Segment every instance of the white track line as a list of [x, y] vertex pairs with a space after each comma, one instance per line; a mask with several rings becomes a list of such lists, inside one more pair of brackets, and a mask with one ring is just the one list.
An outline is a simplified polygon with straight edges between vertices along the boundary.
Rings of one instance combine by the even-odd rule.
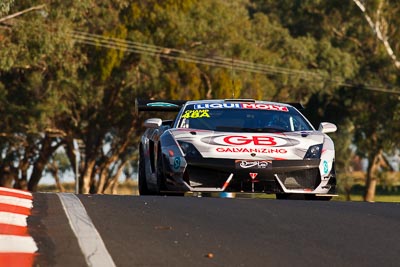
[[25, 236], [5, 235], [0, 235], [0, 252], [19, 253], [17, 252], [24, 253], [35, 253], [38, 249], [38, 248], [33, 238], [29, 236]]
[[77, 239], [81, 249], [89, 266], [116, 266], [111, 256], [107, 250], [103, 241], [97, 230], [93, 224], [84, 207], [76, 195], [69, 193], [57, 193], [61, 201], [62, 205], [69, 220], [70, 225]]

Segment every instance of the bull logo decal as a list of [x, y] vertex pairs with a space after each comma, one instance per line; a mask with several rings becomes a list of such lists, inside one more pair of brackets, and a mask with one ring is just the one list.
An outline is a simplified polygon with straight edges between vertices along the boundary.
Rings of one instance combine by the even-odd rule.
[[256, 177], [257, 177], [258, 173], [249, 173], [250, 176], [253, 181]]

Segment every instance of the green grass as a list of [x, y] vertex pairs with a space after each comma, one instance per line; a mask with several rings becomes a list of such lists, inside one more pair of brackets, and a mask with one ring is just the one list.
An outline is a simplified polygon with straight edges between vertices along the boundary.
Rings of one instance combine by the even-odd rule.
[[[389, 186], [377, 185], [376, 190], [375, 198], [375, 202], [400, 202], [400, 186], [396, 185], [397, 186]], [[363, 196], [365, 189], [364, 185], [356, 184], [352, 186], [350, 193], [350, 197], [351, 201], [363, 201]], [[334, 198], [333, 199], [333, 200], [340, 201], [344, 201], [346, 200], [344, 192], [339, 192], [339, 196]]]
[[[376, 195], [375, 198], [374, 202], [400, 202], [400, 195]], [[363, 195], [361, 194], [351, 194], [350, 197], [351, 201], [363, 201]], [[332, 199], [334, 201], [346, 201], [345, 195], [343, 194], [339, 194], [339, 196]]]

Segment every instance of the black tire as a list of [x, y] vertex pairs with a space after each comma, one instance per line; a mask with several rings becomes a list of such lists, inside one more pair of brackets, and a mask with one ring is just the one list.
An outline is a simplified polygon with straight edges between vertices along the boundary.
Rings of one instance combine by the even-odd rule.
[[165, 167], [163, 158], [163, 155], [161, 151], [161, 147], [160, 143], [158, 148], [159, 148], [157, 160], [157, 190], [156, 194], [160, 195], [171, 196], [184, 196], [184, 192], [169, 192], [167, 191], [165, 173]]
[[142, 149], [140, 149], [139, 157], [138, 178], [138, 184], [139, 194], [142, 195], [150, 195], [150, 191], [148, 190], [147, 183], [145, 168], [145, 161]]
[[157, 174], [156, 172], [157, 178], [157, 186], [156, 191], [155, 193], [159, 195], [159, 193], [160, 195], [162, 190], [165, 190], [165, 186], [164, 167], [164, 162], [162, 158], [161, 146], [160, 143], [158, 147], [157, 164]]

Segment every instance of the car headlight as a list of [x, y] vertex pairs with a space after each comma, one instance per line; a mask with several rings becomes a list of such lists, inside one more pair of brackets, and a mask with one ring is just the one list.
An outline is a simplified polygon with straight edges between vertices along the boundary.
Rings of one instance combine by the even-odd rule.
[[200, 153], [195, 147], [192, 143], [190, 143], [183, 141], [178, 141], [179, 144], [183, 153], [186, 157], [201, 157], [201, 155]]
[[310, 146], [304, 157], [304, 159], [319, 159], [321, 155], [323, 144], [320, 144], [316, 145]]

